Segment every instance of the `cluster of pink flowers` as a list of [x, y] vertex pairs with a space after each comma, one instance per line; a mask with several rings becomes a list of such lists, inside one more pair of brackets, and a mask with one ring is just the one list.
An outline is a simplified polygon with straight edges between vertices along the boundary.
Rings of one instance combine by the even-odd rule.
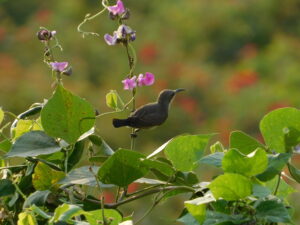
[[148, 72], [144, 73], [146, 74], [140, 74], [138, 77], [134, 76], [131, 78], [127, 78], [122, 81], [122, 82], [124, 86], [124, 90], [132, 90], [138, 86], [150, 86], [154, 83], [155, 79], [154, 75], [152, 73]]

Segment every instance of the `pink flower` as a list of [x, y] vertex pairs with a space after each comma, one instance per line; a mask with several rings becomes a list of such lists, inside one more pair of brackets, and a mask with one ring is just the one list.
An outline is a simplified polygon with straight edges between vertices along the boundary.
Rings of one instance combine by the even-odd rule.
[[68, 66], [68, 62], [51, 62], [50, 64], [52, 68], [52, 70], [59, 72], [63, 72]]
[[108, 10], [111, 14], [116, 15], [121, 15], [126, 11], [122, 1], [120, 0], [118, 0], [116, 5], [111, 6], [107, 7]]
[[152, 73], [148, 72], [146, 72], [145, 75], [141, 74], [139, 75], [137, 80], [138, 84], [138, 86], [150, 86], [154, 83], [155, 79], [154, 75]]
[[131, 77], [133, 78], [127, 78], [122, 81], [122, 82], [124, 86], [124, 90], [133, 90], [137, 85], [136, 80], [136, 76]]

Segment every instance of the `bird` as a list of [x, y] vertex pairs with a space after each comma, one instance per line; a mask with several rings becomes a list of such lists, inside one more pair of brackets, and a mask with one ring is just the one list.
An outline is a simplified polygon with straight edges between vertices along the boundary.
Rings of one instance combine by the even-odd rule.
[[166, 89], [160, 92], [158, 97], [157, 102], [147, 104], [140, 107], [130, 114], [129, 118], [123, 119], [113, 119], [113, 126], [116, 128], [126, 126], [137, 129], [136, 132], [140, 129], [145, 129], [150, 128], [161, 125], [165, 122], [168, 117], [168, 113], [170, 104], [176, 94], [186, 90], [182, 88], [174, 90]]

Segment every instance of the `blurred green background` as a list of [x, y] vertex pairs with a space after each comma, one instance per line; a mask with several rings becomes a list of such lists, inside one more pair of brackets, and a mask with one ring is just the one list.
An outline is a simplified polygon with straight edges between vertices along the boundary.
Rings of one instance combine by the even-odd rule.
[[[168, 121], [158, 129], [141, 132], [137, 141], [137, 149], [148, 154], [172, 137], [184, 133], [202, 133], [219, 132], [219, 138], [226, 147], [231, 130], [242, 130], [261, 140], [258, 127], [260, 119], [269, 111], [284, 106], [299, 107], [300, 79], [300, 0], [294, 0], [163, 0], [124, 0], [125, 6], [131, 9], [131, 17], [128, 23], [137, 33], [137, 40], [133, 43], [138, 55], [137, 75], [148, 71], [156, 74], [156, 81], [153, 86], [140, 88], [137, 95], [137, 106], [155, 100], [159, 92], [165, 88], [186, 88], [188, 92], [178, 95], [173, 103]], [[121, 80], [128, 74], [128, 65], [125, 49], [119, 46], [108, 46], [103, 40], [103, 35], [114, 31], [117, 26], [115, 21], [109, 20], [107, 14], [101, 16], [84, 26], [85, 30], [98, 32], [101, 37], [89, 36], [83, 39], [76, 29], [87, 13], [95, 13], [101, 9], [101, 1], [91, 0], [62, 1], [58, 0], [47, 1], [29, 0], [0, 0], [0, 101], [3, 108], [17, 114], [25, 110], [34, 102], [42, 102], [44, 98], [49, 98], [52, 92], [51, 83], [51, 74], [48, 67], [43, 62], [43, 45], [36, 39], [36, 33], [41, 25], [57, 32], [57, 36], [65, 51], [55, 51], [56, 61], [69, 61], [73, 68], [73, 75], [64, 79], [65, 86], [78, 95], [87, 99], [101, 112], [109, 111], [105, 104], [105, 94], [115, 88], [125, 100], [130, 100], [130, 93], [122, 89]], [[129, 128], [114, 129], [111, 124], [111, 116], [97, 120], [99, 132], [114, 149], [120, 146], [126, 148], [130, 147]], [[178, 198], [159, 206], [143, 224], [155, 224], [164, 225], [175, 224], [174, 220], [180, 213], [183, 204], [182, 199]], [[149, 205], [149, 199], [140, 200], [136, 214], [141, 215]], [[294, 195], [292, 205], [300, 205], [296, 200], [299, 195]], [[207, 179], [211, 172], [200, 174]], [[294, 162], [300, 167], [300, 158]], [[131, 208], [137, 208], [134, 203]], [[116, 117], [127, 116], [123, 114]]]

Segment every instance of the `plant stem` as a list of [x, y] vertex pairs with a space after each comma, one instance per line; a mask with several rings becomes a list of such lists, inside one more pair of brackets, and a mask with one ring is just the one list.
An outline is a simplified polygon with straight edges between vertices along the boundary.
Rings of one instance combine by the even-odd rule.
[[196, 191], [192, 188], [187, 186], [168, 186], [168, 187], [152, 189], [153, 190], [149, 190], [141, 194], [133, 196], [123, 200], [116, 203], [106, 204], [105, 207], [108, 208], [115, 208], [119, 207], [119, 206], [132, 201], [148, 196], [154, 194], [165, 191], [175, 190], [179, 190], [182, 189], [187, 190], [191, 192], [195, 192]]
[[274, 193], [274, 195], [276, 195], [278, 191], [280, 185], [281, 177], [281, 171], [278, 175], [278, 178], [276, 186]]
[[101, 198], [100, 204], [101, 204], [103, 223], [104, 225], [108, 225], [107, 221], [104, 214], [104, 207], [105, 209], [104, 201], [104, 197], [103, 192], [98, 179], [91, 166], [89, 169], [92, 174], [94, 175], [96, 182], [98, 188], [100, 192]]

